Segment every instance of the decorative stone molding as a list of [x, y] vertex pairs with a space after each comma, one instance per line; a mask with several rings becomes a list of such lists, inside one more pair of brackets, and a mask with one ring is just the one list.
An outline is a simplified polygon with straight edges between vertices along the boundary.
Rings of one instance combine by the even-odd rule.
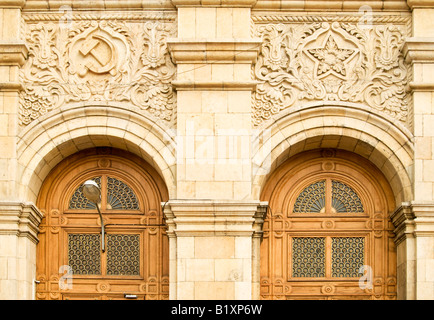
[[308, 11], [319, 10], [352, 11], [358, 11], [363, 4], [369, 6], [374, 10], [390, 10], [392, 11], [397, 10], [402, 11], [409, 9], [405, 0], [389, 0], [385, 1], [371, 0], [358, 1], [338, 0], [330, 0], [326, 1], [314, 0], [304, 0], [300, 1], [288, 0], [259, 0], [254, 8], [254, 9], [259, 10], [304, 10]]
[[223, 91], [227, 90], [232, 91], [232, 90], [237, 91], [253, 91], [256, 89], [257, 83], [256, 81], [246, 81], [242, 82], [238, 81], [202, 81], [204, 82], [198, 81], [179, 81], [177, 80], [172, 82], [172, 84], [177, 91]]
[[22, 66], [25, 62], [27, 58], [28, 54], [28, 49], [25, 43], [15, 42], [8, 42], [0, 41], [0, 65], [6, 65], [11, 66], [13, 65], [18, 66]]
[[0, 0], [0, 8], [23, 8], [26, 2], [26, 0]]
[[407, 0], [407, 2], [408, 6], [412, 9], [417, 8], [432, 8], [434, 5], [434, 1], [432, 0]]
[[408, 238], [424, 236], [433, 237], [434, 235], [434, 203], [430, 201], [422, 202], [417, 202], [414, 201], [402, 203], [400, 207], [391, 215], [392, 223], [394, 224], [396, 236], [395, 241], [398, 244]]
[[69, 5], [72, 9], [89, 10], [95, 9], [116, 10], [150, 9], [173, 9], [173, 6], [170, 0], [127, 0], [129, 1], [122, 0], [118, 1], [104, 0], [95, 0], [93, 1], [83, 0], [63, 1], [55, 0], [26, 0], [24, 10], [56, 10], [65, 5]]
[[177, 7], [185, 7], [198, 6], [205, 7], [209, 6], [214, 7], [218, 6], [219, 7], [246, 7], [250, 8], [254, 6], [258, 0], [171, 0], [174, 6]]
[[21, 78], [25, 89], [22, 93], [19, 114], [20, 125], [27, 125], [42, 115], [67, 103], [85, 101], [99, 101], [128, 102], [145, 110], [163, 122], [170, 123], [174, 120], [176, 97], [170, 82], [174, 79], [176, 69], [171, 60], [166, 43], [167, 39], [174, 36], [176, 31], [173, 21], [155, 20], [144, 21], [136, 20], [129, 21], [113, 19], [101, 19], [90, 16], [81, 16], [78, 21], [73, 14], [71, 21], [52, 22], [52, 16], [47, 17], [48, 22], [35, 22], [25, 24], [25, 38], [29, 47], [29, 59], [22, 69]]
[[405, 61], [409, 63], [434, 63], [434, 38], [421, 38], [414, 37], [410, 38], [407, 38], [403, 47], [403, 53], [405, 57]]
[[409, 66], [405, 64], [402, 50], [408, 31], [407, 20], [402, 20], [402, 24], [373, 24], [368, 26], [349, 21], [347, 17], [325, 16], [309, 16], [282, 23], [269, 23], [263, 19], [256, 19], [254, 36], [263, 39], [261, 51], [254, 70], [258, 84], [253, 103], [253, 123], [257, 125], [286, 109], [313, 101], [336, 101], [362, 103], [403, 123], [407, 123], [411, 97], [407, 91]]
[[[150, 11], [145, 12], [127, 11], [107, 12], [106, 14], [102, 15], [91, 12], [80, 12], [74, 11], [73, 16], [73, 21], [92, 20], [97, 20], [101, 21], [106, 20], [117, 20], [140, 21], [142, 22], [147, 20], [176, 21], [176, 14], [172, 12]], [[65, 18], [65, 12], [49, 11], [51, 12], [43, 12], [39, 13], [31, 12], [23, 12], [22, 15], [23, 20], [27, 23], [31, 23], [46, 22], [50, 21], [55, 22], [59, 22], [63, 18]]]
[[6, 234], [15, 235], [21, 237], [26, 237], [36, 244], [38, 241], [38, 236], [39, 228], [38, 227], [43, 217], [43, 215], [34, 204], [30, 203], [0, 201], [0, 234]]
[[166, 203], [162, 203], [163, 209], [168, 227], [168, 232], [169, 237], [187, 236], [251, 236], [262, 233], [262, 225], [266, 212], [266, 203], [257, 201], [240, 201], [196, 200], [171, 200]]
[[169, 39], [168, 46], [173, 60], [175, 64], [190, 63], [252, 63], [256, 61], [260, 49], [261, 43], [260, 39], [254, 40], [239, 40], [235, 41], [232, 39], [226, 41], [219, 39], [218, 41], [196, 40], [192, 41], [188, 40]]

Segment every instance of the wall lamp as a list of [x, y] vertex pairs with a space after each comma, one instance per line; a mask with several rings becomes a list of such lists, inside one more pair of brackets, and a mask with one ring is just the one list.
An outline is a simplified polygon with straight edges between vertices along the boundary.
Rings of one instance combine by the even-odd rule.
[[87, 180], [83, 185], [83, 193], [86, 198], [90, 201], [94, 203], [98, 211], [100, 217], [102, 238], [101, 245], [102, 252], [105, 252], [105, 230], [103, 218], [100, 209], [99, 205], [101, 202], [101, 191], [98, 185], [95, 181], [91, 180]]

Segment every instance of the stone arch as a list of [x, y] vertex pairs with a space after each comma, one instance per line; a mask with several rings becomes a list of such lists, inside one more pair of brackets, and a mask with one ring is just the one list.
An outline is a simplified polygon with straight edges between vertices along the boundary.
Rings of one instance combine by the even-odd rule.
[[389, 116], [379, 114], [373, 109], [359, 104], [338, 102], [330, 103], [313, 103], [294, 108], [273, 118], [256, 131], [260, 133], [253, 140], [252, 160], [254, 169], [253, 178], [252, 195], [254, 199], [259, 199], [262, 188], [270, 175], [278, 166], [291, 157], [303, 151], [321, 148], [335, 148], [353, 152], [369, 160], [382, 171], [392, 188], [395, 198], [396, 205], [412, 199], [413, 195], [411, 180], [413, 164], [413, 137], [410, 131]]
[[170, 196], [175, 194], [176, 190], [175, 177], [175, 143], [174, 135], [171, 130], [133, 106], [113, 103], [108, 104], [104, 103], [88, 105], [84, 103], [79, 103], [66, 106], [48, 113], [25, 128], [18, 137], [17, 150], [17, 155], [19, 170], [19, 196], [29, 201], [35, 202], [42, 183], [50, 171], [65, 158], [81, 150], [97, 147], [111, 147], [131, 152], [146, 160], [160, 175], [165, 182]]

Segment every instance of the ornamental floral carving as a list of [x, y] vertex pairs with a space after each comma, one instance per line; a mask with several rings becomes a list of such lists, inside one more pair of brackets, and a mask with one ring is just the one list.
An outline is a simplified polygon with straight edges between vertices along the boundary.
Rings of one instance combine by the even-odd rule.
[[261, 51], [254, 72], [259, 84], [254, 96], [253, 115], [253, 124], [258, 125], [283, 110], [309, 101], [337, 101], [361, 103], [403, 122], [407, 122], [409, 97], [406, 91], [408, 68], [405, 64], [401, 49], [404, 43], [405, 27], [401, 25], [388, 24], [374, 25], [370, 28], [362, 28], [353, 22], [324, 21], [305, 23], [261, 23], [255, 26], [255, 35], [263, 39]]
[[119, 20], [109, 20], [81, 19], [70, 23], [67, 27], [55, 22], [39, 22], [26, 25], [26, 39], [29, 49], [29, 58], [21, 73], [24, 90], [21, 95], [21, 106], [19, 114], [20, 124], [26, 125], [48, 112], [69, 102], [94, 101], [125, 102], [134, 104], [162, 121], [171, 122], [174, 118], [176, 96], [172, 89], [171, 82], [174, 78], [176, 69], [170, 59], [166, 43], [166, 39], [175, 35], [174, 23], [160, 20], [131, 23]]

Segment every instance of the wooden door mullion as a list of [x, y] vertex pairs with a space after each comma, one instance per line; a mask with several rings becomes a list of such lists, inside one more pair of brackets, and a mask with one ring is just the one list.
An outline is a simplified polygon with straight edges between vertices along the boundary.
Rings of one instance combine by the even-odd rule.
[[331, 260], [331, 247], [332, 245], [331, 240], [331, 236], [326, 236], [325, 239], [325, 272], [326, 278], [330, 278], [331, 276], [332, 271]]

